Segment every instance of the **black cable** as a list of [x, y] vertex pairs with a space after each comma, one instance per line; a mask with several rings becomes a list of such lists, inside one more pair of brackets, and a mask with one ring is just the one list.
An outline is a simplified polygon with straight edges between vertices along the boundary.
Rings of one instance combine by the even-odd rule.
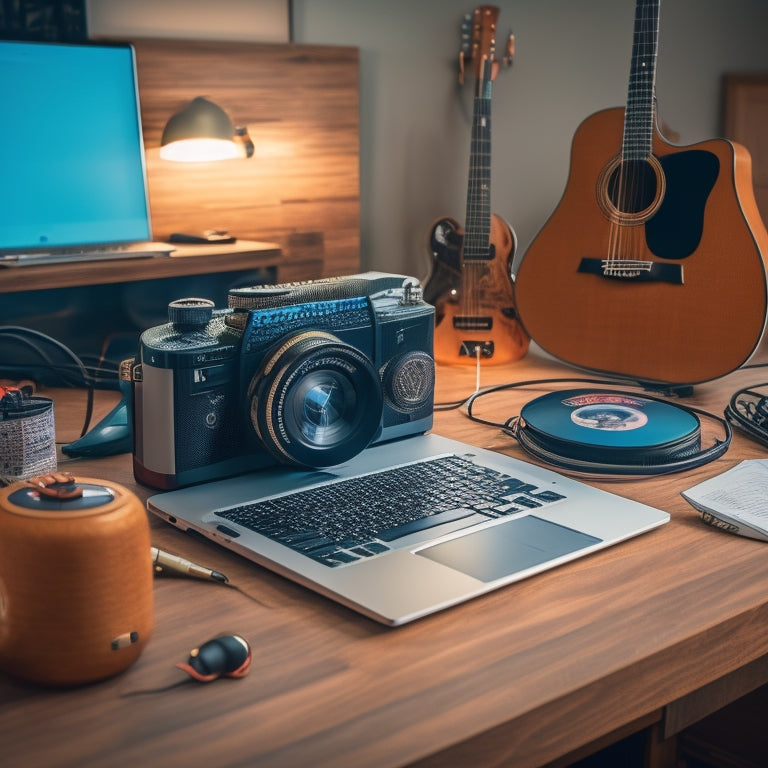
[[[761, 388], [768, 388], [768, 382], [764, 382], [747, 386], [734, 393], [724, 411], [725, 418], [734, 426], [738, 428], [747, 435], [768, 448], [768, 395], [757, 390]], [[749, 401], [746, 396], [755, 398]]]
[[[90, 375], [83, 362], [69, 347], [43, 332], [21, 326], [3, 325], [0, 329], [0, 336], [6, 336], [29, 347], [41, 357], [46, 367], [60, 374], [69, 372], [74, 369], [79, 372], [82, 385], [86, 387], [87, 396], [85, 417], [80, 436], [84, 436], [88, 431], [92, 417], [94, 401], [94, 377]], [[59, 365], [53, 362], [51, 358], [34, 340], [39, 340], [57, 349], [72, 361], [72, 365]], [[64, 379], [72, 386], [74, 379]]]
[[614, 386], [637, 387], [636, 382], [630, 381], [598, 379], [592, 379], [577, 377], [569, 378], [537, 379], [495, 385], [476, 391], [462, 402], [467, 404], [467, 416], [472, 420], [490, 426], [498, 427], [503, 429], [509, 420], [503, 424], [483, 419], [472, 414], [472, 406], [479, 397], [501, 391], [532, 386], [567, 383], [581, 383], [596, 384], [608, 386]]
[[[529, 438], [525, 432], [519, 416], [514, 416], [501, 423], [479, 417], [473, 413], [473, 406], [480, 397], [515, 388], [566, 383], [583, 383], [637, 388], [637, 383], [618, 380], [575, 378], [557, 378], [530, 380], [496, 385], [473, 393], [466, 401], [466, 414], [472, 421], [497, 428], [517, 441], [526, 452], [562, 470], [592, 476], [632, 476], [638, 478], [681, 471], [694, 468], [717, 458], [726, 453], [732, 438], [732, 431], [728, 420], [693, 406], [679, 406], [685, 411], [703, 416], [718, 423], [725, 434], [723, 439], [716, 438], [712, 446], [698, 452], [695, 456], [669, 461], [663, 464], [607, 464], [563, 457], [543, 448]], [[667, 403], [663, 399], [651, 396], [646, 393], [642, 397], [653, 401]]]
[[[5, 331], [3, 336], [28, 347], [38, 355], [42, 360], [45, 367], [59, 373], [66, 373], [72, 366], [61, 366], [61, 369], [46, 352], [33, 341], [22, 334]], [[65, 383], [72, 385], [73, 381], [65, 377]], [[82, 374], [80, 367], [75, 366], [82, 377]]]
[[42, 356], [42, 351], [34, 345], [31, 341], [20, 338], [26, 334], [39, 339], [57, 348], [73, 361], [75, 365], [82, 375], [83, 381], [86, 385], [90, 385], [90, 378], [80, 358], [68, 347], [64, 344], [42, 332], [20, 326], [6, 325], [8, 326], [0, 326], [0, 334], [11, 336], [24, 341]]

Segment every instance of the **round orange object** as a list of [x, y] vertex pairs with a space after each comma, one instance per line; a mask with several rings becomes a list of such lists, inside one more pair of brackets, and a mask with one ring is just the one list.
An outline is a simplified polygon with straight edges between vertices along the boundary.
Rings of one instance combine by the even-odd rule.
[[54, 685], [82, 684], [109, 677], [125, 669], [138, 658], [153, 630], [153, 581], [149, 524], [144, 506], [132, 492], [116, 483], [88, 478], [77, 479], [59, 474], [16, 483], [0, 490], [0, 669], [26, 679]]

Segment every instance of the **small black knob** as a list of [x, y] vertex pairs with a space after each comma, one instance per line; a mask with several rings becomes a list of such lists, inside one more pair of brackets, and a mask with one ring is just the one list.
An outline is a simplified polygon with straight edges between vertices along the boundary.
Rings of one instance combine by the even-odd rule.
[[207, 299], [197, 298], [185, 298], [171, 302], [168, 306], [168, 315], [171, 323], [180, 330], [189, 330], [200, 329], [206, 326], [212, 317], [215, 302]]

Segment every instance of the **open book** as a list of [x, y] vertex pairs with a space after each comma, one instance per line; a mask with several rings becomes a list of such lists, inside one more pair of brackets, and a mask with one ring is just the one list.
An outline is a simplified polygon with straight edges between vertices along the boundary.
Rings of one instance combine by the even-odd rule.
[[743, 461], [731, 469], [682, 492], [682, 496], [698, 510], [702, 513], [704, 522], [727, 531], [759, 540], [768, 541], [768, 459]]

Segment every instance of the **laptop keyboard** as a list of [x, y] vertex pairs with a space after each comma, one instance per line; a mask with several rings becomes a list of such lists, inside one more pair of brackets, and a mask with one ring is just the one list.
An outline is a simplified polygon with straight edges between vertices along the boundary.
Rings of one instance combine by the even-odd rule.
[[560, 500], [563, 495], [551, 490], [539, 490], [536, 486], [476, 464], [461, 456], [449, 455], [344, 480], [282, 496], [217, 511], [216, 516], [256, 532], [330, 567], [335, 567], [379, 554], [390, 548], [391, 543], [404, 536], [442, 524], [481, 514], [489, 519], [512, 515]]

